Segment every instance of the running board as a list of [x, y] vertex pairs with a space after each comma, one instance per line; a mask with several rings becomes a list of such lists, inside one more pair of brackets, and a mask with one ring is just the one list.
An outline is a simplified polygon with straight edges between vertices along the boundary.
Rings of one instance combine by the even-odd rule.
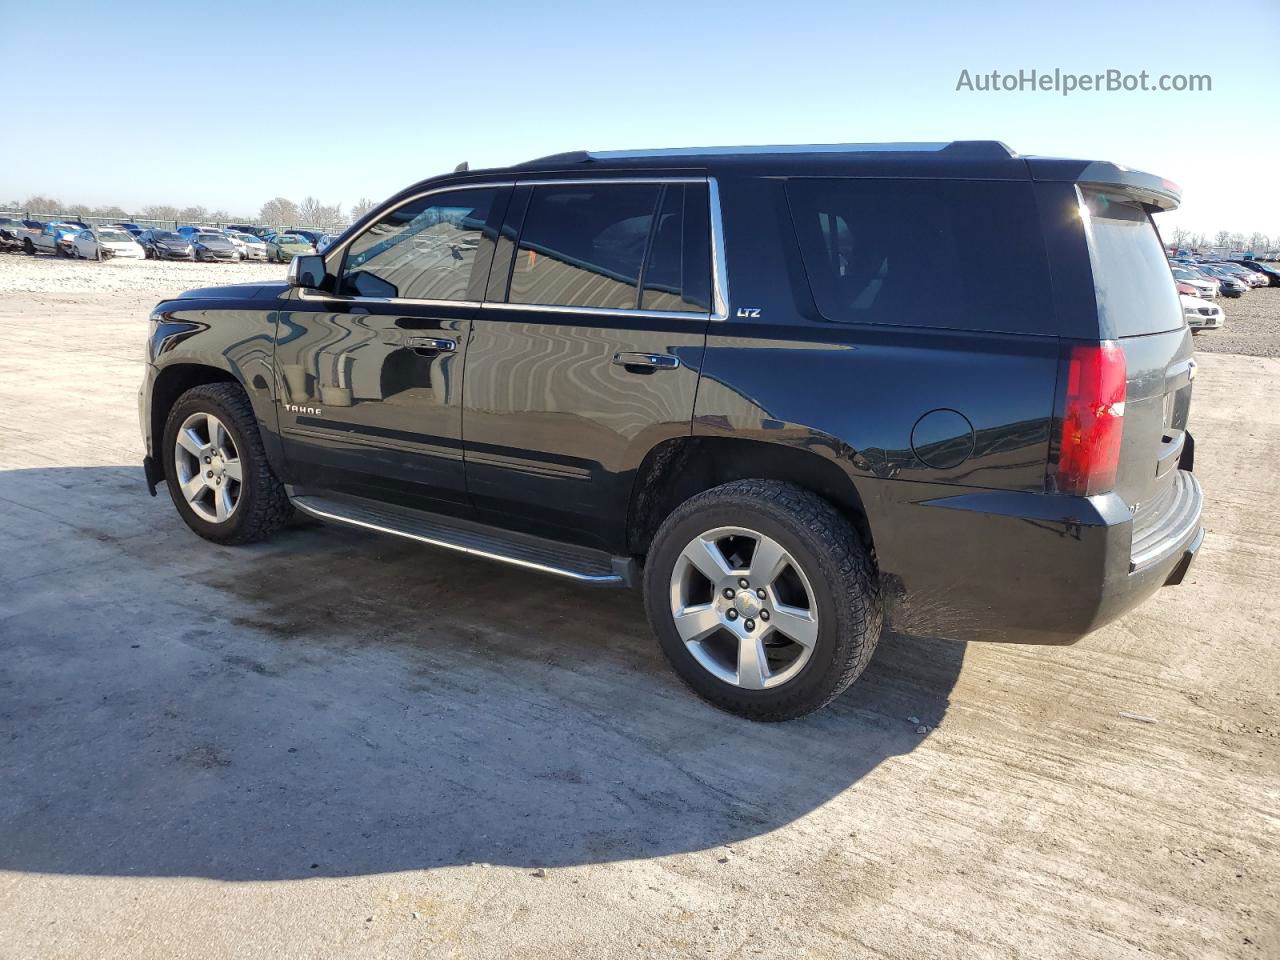
[[435, 546], [569, 578], [582, 583], [606, 586], [628, 586], [634, 582], [634, 561], [630, 558], [616, 557], [604, 552], [501, 529], [474, 522], [353, 497], [301, 495], [292, 497], [293, 505], [302, 512], [316, 518], [402, 537]]

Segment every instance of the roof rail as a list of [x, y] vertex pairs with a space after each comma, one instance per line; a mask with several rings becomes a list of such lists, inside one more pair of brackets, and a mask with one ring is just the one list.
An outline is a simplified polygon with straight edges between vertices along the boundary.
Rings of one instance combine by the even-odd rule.
[[721, 146], [565, 152], [542, 157], [518, 165], [525, 166], [549, 163], [578, 163], [607, 160], [705, 156], [743, 156], [752, 155], [912, 152], [942, 153], [979, 159], [1015, 159], [1019, 155], [1000, 140], [959, 140], [949, 142], [904, 142]]

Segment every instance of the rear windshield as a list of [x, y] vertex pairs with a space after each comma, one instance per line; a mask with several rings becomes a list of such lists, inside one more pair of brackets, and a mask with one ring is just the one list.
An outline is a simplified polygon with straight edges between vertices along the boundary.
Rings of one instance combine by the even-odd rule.
[[1083, 195], [1086, 209], [1090, 256], [1102, 330], [1105, 337], [1114, 338], [1156, 333], [1178, 328], [1184, 322], [1171, 272], [1161, 240], [1149, 216], [1141, 206], [1121, 195], [1098, 190], [1084, 190]]
[[1031, 185], [1027, 182], [883, 179], [796, 179], [789, 180], [787, 190], [808, 279], [819, 311], [831, 321], [1010, 332], [1052, 333], [1048, 273]]

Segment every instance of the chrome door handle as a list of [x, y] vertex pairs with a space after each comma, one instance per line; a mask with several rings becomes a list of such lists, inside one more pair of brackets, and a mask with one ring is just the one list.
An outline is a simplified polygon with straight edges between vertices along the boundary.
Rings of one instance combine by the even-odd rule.
[[669, 370], [677, 368], [682, 364], [679, 358], [665, 354], [655, 354], [635, 352], [619, 352], [614, 355], [612, 362], [635, 372], [649, 373], [659, 370]]
[[411, 337], [406, 340], [408, 346], [415, 351], [432, 352], [454, 352], [457, 348], [457, 341], [449, 338], [415, 337]]

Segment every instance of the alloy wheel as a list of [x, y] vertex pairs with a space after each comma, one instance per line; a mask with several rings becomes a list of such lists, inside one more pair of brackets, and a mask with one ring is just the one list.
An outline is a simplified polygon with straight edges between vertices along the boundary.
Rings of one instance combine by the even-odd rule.
[[670, 581], [670, 610], [677, 633], [696, 662], [719, 680], [743, 689], [762, 690], [778, 686], [797, 676], [812, 656], [818, 637], [818, 613], [816, 596], [808, 578], [798, 562], [779, 542], [757, 531], [742, 527], [720, 527], [698, 535], [685, 546], [674, 564]]
[[174, 461], [179, 486], [188, 505], [202, 519], [211, 523], [223, 523], [230, 519], [239, 505], [243, 490], [243, 472], [238, 450], [230, 433], [216, 416], [207, 412], [196, 412], [186, 418], [177, 432], [174, 455]]

